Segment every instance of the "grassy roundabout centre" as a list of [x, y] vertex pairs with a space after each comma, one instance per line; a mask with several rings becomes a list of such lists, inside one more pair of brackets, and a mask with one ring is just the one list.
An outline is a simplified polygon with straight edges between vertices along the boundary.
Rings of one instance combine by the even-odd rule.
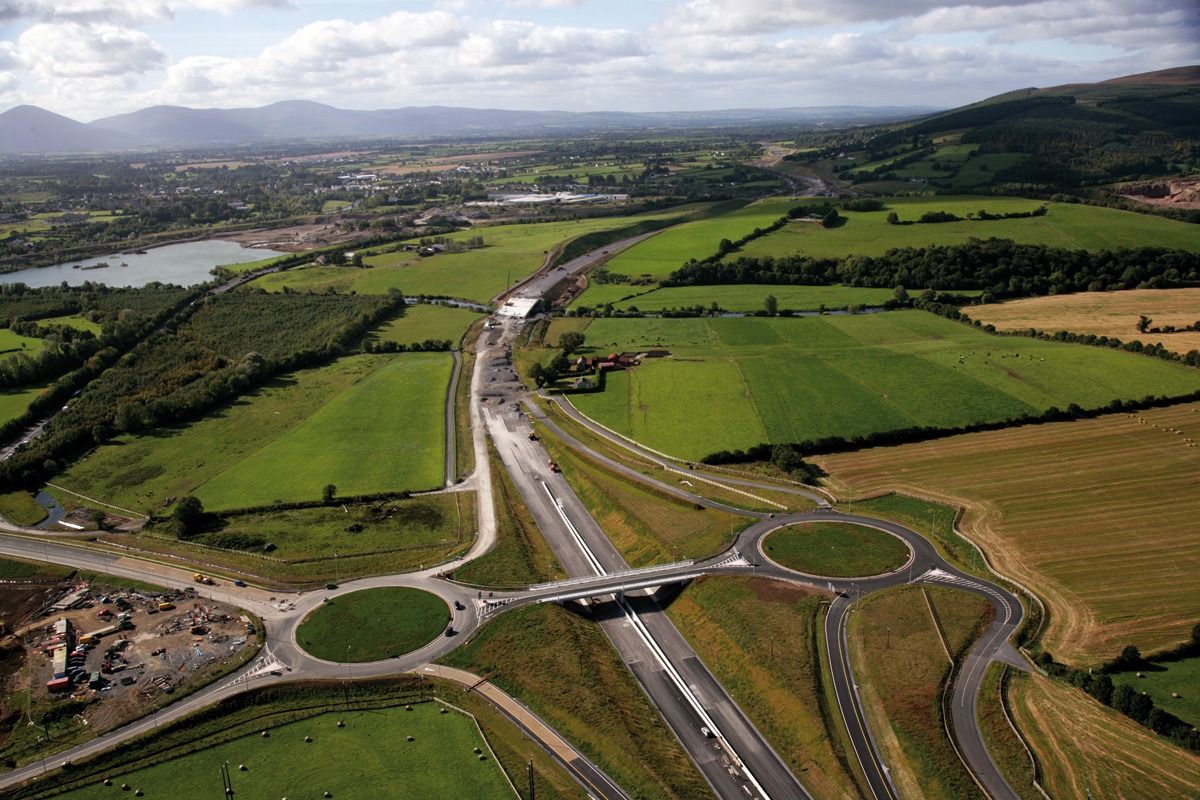
[[296, 638], [301, 647], [315, 657], [338, 662], [363, 662], [374, 661], [413, 651], [440, 636], [450, 620], [450, 611], [445, 602], [436, 595], [418, 589], [398, 587], [388, 587], [360, 591], [334, 597], [309, 614], [297, 629]]
[[863, 577], [890, 572], [900, 568], [909, 560], [909, 548], [900, 538], [876, 529], [849, 523], [831, 522], [814, 522], [785, 527], [768, 535], [763, 543], [767, 556], [785, 567], [807, 574], [831, 577]]

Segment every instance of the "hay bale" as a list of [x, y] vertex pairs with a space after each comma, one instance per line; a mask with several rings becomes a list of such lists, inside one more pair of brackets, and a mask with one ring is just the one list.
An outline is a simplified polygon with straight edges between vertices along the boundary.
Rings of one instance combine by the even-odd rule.
[[482, 754], [481, 753], [478, 757], [479, 762], [480, 761], [482, 761], [486, 760], [486, 756]]
[[238, 768], [239, 768], [240, 771], [247, 771], [248, 769], [246, 765], [244, 764], [240, 764]]
[[407, 737], [407, 741], [411, 742], [414, 741], [414, 737], [410, 735], [408, 736]]
[[130, 787], [127, 783], [123, 783], [120, 788], [125, 791], [129, 791]]
[[336, 724], [337, 729], [338, 728], [342, 728], [345, 726], [344, 722], [339, 720]]
[[304, 740], [306, 743], [310, 743], [313, 741], [311, 737], [312, 736], [306, 736], [305, 735]]
[[264, 730], [261, 734], [262, 738], [267, 738], [270, 736], [269, 735], [268, 731]]
[[107, 786], [111, 786], [112, 784], [111, 780], [106, 778], [102, 781], [102, 785]]

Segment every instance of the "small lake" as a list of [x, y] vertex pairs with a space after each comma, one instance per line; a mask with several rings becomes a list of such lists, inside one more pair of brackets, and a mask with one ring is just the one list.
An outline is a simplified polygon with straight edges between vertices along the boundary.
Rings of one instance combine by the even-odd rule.
[[[266, 249], [244, 248], [233, 242], [221, 240], [207, 240], [156, 247], [141, 253], [126, 252], [92, 258], [71, 261], [56, 265], [0, 274], [0, 284], [23, 283], [33, 288], [58, 285], [65, 281], [73, 287], [85, 282], [102, 283], [112, 287], [139, 287], [154, 281], [185, 286], [195, 285], [212, 279], [211, 270], [217, 266], [266, 260], [284, 253]], [[108, 267], [96, 267], [106, 262]]]

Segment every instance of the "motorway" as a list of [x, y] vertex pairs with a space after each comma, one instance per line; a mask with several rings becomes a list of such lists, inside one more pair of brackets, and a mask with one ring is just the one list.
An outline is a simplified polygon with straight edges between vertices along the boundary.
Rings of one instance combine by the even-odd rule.
[[[895, 523], [834, 511], [824, 496], [802, 488], [787, 489], [816, 501], [818, 511], [775, 515], [747, 511], [702, 498], [665, 481], [653, 480], [575, 441], [532, 406], [511, 365], [510, 346], [524, 322], [511, 321], [478, 337], [470, 405], [475, 471], [453, 489], [478, 491], [478, 538], [466, 557], [420, 572], [350, 581], [335, 590], [281, 597], [253, 587], [204, 587], [193, 584], [190, 570], [97, 552], [43, 537], [0, 536], [0, 553], [119, 575], [174, 588], [193, 588], [217, 601], [233, 602], [261, 616], [268, 639], [260, 658], [231, 677], [198, 692], [147, 718], [54, 757], [55, 761], [84, 757], [251, 686], [304, 678], [345, 679], [428, 671], [430, 662], [453, 649], [496, 613], [547, 599], [565, 586], [492, 595], [441, 579], [439, 575], [487, 552], [494, 545], [496, 528], [487, 445], [489, 435], [519, 492], [573, 584], [593, 593], [583, 601], [720, 798], [804, 798], [810, 795], [716, 680], [653, 599], [642, 591], [626, 593], [628, 566], [562, 476], [549, 470], [545, 450], [529, 437], [528, 407], [554, 432], [617, 471], [693, 502], [755, 518], [729, 551], [707, 561], [663, 569], [656, 575], [664, 585], [708, 573], [757, 574], [833, 592], [824, 632], [837, 703], [874, 799], [898, 797], [865, 721], [846, 654], [845, 628], [855, 600], [866, 593], [907, 583], [951, 585], [986, 597], [997, 609], [995, 620], [970, 652], [952, 688], [951, 715], [956, 742], [968, 766], [991, 797], [1016, 800], [983, 746], [975, 716], [975, 701], [986, 665], [997, 658], [1024, 667], [1021, 657], [1006, 643], [1024, 614], [1020, 601], [1004, 589], [951, 568], [924, 537]], [[436, 593], [450, 606], [455, 636], [439, 637], [418, 651], [380, 662], [348, 665], [315, 659], [296, 645], [295, 626], [327, 597], [377, 586], [412, 586]], [[852, 580], [800, 575], [769, 560], [761, 549], [762, 538], [780, 526], [818, 519], [862, 523], [889, 532], [907, 542], [913, 556], [904, 568], [888, 575]], [[606, 785], [599, 770], [584, 759], [571, 771], [596, 797], [625, 797], [619, 787]], [[564, 404], [564, 409], [597, 433], [678, 473], [701, 477], [606, 431]], [[781, 491], [781, 487], [705, 474], [701, 479], [747, 490]], [[0, 776], [0, 789], [38, 774], [42, 765], [31, 765]], [[570, 263], [575, 270], [605, 259], [609, 252], [593, 252]], [[453, 448], [448, 446], [447, 482], [452, 481]], [[549, 739], [538, 739], [570, 767]], [[630, 241], [604, 248], [613, 252]]]

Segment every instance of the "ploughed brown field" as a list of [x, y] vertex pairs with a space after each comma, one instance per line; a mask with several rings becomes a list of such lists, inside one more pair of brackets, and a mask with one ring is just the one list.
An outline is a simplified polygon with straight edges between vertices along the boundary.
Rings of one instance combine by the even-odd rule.
[[1147, 653], [1185, 641], [1200, 615], [1200, 402], [1143, 412], [951, 437], [935, 441], [817, 458], [837, 487], [853, 487], [855, 497], [893, 491], [959, 504], [967, 509], [959, 528], [983, 547], [995, 568], [1034, 590], [1048, 605], [1050, 614], [1043, 644], [1058, 658], [1076, 664], [1095, 664], [1116, 656], [1127, 643]]

